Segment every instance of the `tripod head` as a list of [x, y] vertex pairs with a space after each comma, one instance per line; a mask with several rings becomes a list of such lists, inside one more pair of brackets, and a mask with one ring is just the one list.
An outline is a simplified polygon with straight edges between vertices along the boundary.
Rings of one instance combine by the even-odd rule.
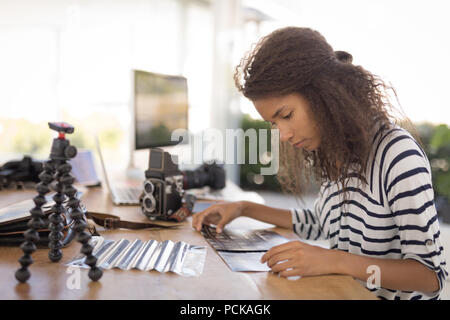
[[59, 134], [58, 138], [64, 139], [65, 137], [65, 133], [70, 134], [74, 132], [74, 127], [71, 125], [65, 122], [49, 122], [48, 124], [50, 129], [57, 131]]
[[59, 133], [58, 137], [53, 140], [51, 151], [50, 158], [56, 160], [68, 160], [75, 157], [77, 153], [77, 149], [73, 146], [70, 145], [69, 140], [66, 141], [65, 134], [70, 134], [74, 132], [74, 127], [66, 122], [49, 122], [48, 124], [50, 129], [57, 131]]

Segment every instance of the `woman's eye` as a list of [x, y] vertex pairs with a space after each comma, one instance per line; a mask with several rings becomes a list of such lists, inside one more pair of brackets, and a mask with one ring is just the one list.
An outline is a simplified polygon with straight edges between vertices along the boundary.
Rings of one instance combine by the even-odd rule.
[[284, 116], [283, 119], [290, 119], [292, 115], [292, 110], [288, 115]]

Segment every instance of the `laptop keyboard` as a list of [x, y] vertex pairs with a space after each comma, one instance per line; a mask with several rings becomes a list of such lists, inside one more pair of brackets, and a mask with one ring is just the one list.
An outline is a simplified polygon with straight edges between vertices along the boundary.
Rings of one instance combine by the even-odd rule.
[[118, 187], [114, 188], [114, 193], [117, 201], [124, 202], [139, 202], [139, 198], [142, 192], [142, 190], [141, 189], [133, 188], [116, 188]]

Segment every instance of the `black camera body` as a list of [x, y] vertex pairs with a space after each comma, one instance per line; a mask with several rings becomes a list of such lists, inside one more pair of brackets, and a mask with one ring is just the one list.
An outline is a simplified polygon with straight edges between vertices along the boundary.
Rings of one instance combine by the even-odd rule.
[[174, 214], [184, 205], [190, 206], [191, 199], [187, 196], [185, 198], [185, 190], [207, 186], [217, 190], [225, 187], [225, 172], [222, 166], [214, 163], [210, 164], [204, 164], [196, 170], [190, 171], [180, 171], [177, 164], [177, 157], [166, 152], [159, 148], [150, 149], [148, 169], [145, 172], [145, 179], [143, 187], [143, 192], [140, 199], [142, 211], [149, 219], [174, 220]]
[[201, 165], [198, 169], [191, 171], [187, 170], [183, 172], [184, 178], [184, 189], [199, 188], [204, 186], [208, 186], [212, 189], [217, 190], [223, 189], [225, 186], [225, 172], [222, 165], [217, 164], [214, 162], [210, 164], [206, 164]]
[[36, 183], [40, 181], [39, 179], [39, 175], [43, 170], [43, 162], [39, 161], [34, 161], [30, 156], [24, 156], [22, 160], [14, 161], [10, 161], [6, 163], [2, 166], [0, 166], [0, 189], [9, 187], [10, 183], [16, 183], [17, 188], [21, 188], [22, 184], [28, 182], [32, 182]]

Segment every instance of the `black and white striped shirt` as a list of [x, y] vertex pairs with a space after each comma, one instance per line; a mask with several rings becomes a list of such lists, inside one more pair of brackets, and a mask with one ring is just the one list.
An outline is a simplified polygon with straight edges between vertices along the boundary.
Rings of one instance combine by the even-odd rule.
[[405, 130], [394, 125], [388, 129], [378, 131], [373, 138], [373, 145], [366, 174], [367, 184], [362, 184], [356, 176], [350, 179], [346, 188], [347, 196], [344, 201], [342, 188], [335, 183], [326, 183], [321, 186], [319, 196], [314, 205], [314, 210], [302, 209], [292, 209], [293, 230], [302, 238], [312, 240], [329, 239], [331, 249], [336, 249], [359, 255], [390, 259], [415, 259], [437, 273], [440, 290], [430, 294], [419, 292], [392, 290], [380, 287], [371, 289], [378, 297], [388, 299], [438, 299], [447, 275], [443, 247], [440, 241], [439, 223], [434, 203], [434, 193], [432, 187], [430, 166], [426, 154], [411, 135]]

